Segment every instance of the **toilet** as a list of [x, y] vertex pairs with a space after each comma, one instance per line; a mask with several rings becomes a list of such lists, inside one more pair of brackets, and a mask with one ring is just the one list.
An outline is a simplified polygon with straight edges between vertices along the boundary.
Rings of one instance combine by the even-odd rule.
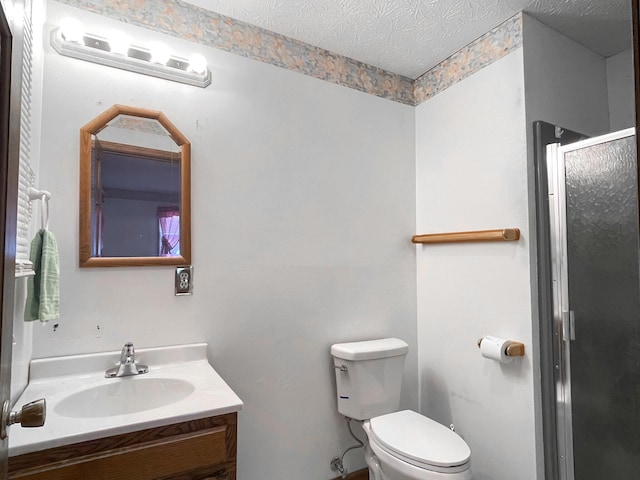
[[331, 347], [336, 376], [338, 411], [344, 416], [360, 421], [367, 436], [365, 447], [365, 461], [369, 467], [369, 480], [471, 480], [470, 449], [463, 439], [450, 429], [420, 414], [410, 410], [398, 411], [405, 359], [409, 346], [402, 340], [395, 338], [335, 344]]

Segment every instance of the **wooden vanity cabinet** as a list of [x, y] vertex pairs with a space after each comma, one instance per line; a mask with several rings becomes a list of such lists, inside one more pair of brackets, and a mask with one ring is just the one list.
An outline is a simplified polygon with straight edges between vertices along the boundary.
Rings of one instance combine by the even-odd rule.
[[236, 480], [237, 413], [195, 420], [82, 442], [29, 453], [9, 458], [9, 479], [36, 480], [109, 480], [124, 478], [140, 480]]

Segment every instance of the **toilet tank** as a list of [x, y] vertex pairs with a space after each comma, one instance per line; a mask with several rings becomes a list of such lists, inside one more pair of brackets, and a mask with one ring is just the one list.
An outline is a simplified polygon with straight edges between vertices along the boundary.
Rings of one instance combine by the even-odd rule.
[[359, 420], [364, 420], [399, 410], [400, 395], [405, 358], [408, 351], [408, 344], [396, 337], [374, 340], [335, 344], [331, 348], [335, 369], [338, 403], [338, 411], [344, 416]]

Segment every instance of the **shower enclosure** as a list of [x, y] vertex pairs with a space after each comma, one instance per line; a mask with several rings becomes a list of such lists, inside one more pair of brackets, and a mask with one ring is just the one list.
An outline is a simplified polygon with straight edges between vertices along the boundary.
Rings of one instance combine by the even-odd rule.
[[[567, 144], [551, 143], [543, 153], [544, 141], [537, 141], [539, 274], [544, 411], [546, 479], [566, 480], [637, 479], [640, 474], [640, 306], [638, 192], [635, 129], [627, 130]], [[538, 134], [550, 126], [536, 125]]]

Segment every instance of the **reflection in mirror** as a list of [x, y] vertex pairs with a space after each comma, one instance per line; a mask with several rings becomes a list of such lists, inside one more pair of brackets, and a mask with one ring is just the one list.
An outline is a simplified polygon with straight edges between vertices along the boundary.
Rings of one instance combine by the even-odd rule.
[[174, 265], [190, 263], [189, 143], [160, 112], [116, 105], [81, 129], [81, 174], [80, 266], [153, 265]]
[[[140, 124], [124, 121], [133, 117], [119, 116], [116, 122], [103, 130], [94, 137], [92, 155], [92, 211], [92, 233], [93, 257], [126, 257], [179, 256], [180, 151], [161, 128], [145, 119], [140, 119]], [[113, 141], [120, 137], [125, 137], [128, 132], [132, 138], [127, 139], [129, 144]], [[153, 148], [144, 144], [167, 143], [163, 148]], [[151, 128], [143, 128], [147, 122]]]

